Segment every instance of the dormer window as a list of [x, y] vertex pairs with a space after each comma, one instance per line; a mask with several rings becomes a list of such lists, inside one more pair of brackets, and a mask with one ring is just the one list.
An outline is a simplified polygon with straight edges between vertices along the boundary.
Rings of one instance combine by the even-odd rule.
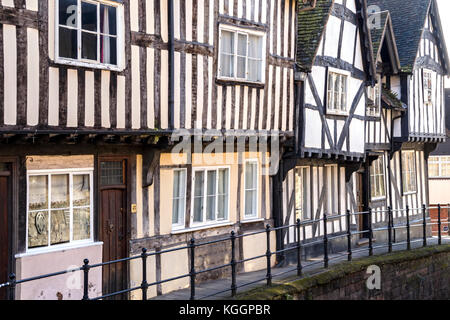
[[265, 41], [265, 34], [260, 32], [256, 32], [229, 26], [220, 27], [219, 63], [219, 78], [225, 80], [231, 80], [264, 83]]
[[380, 116], [381, 106], [381, 82], [380, 79], [376, 85], [372, 87], [368, 87], [367, 94], [368, 92], [367, 111], [367, 116], [375, 117], [379, 117]]
[[120, 52], [119, 48], [123, 47], [121, 34], [120, 11], [123, 6], [113, 3], [119, 1], [93, 1], [71, 0], [57, 0], [56, 31], [56, 54], [57, 62], [61, 63], [79, 65], [90, 67], [118, 68], [120, 57]]
[[327, 90], [327, 114], [338, 115], [343, 115], [347, 116], [349, 111], [347, 104], [347, 96], [348, 80], [349, 74], [343, 71], [330, 68], [328, 75]]
[[423, 72], [423, 76], [424, 96], [424, 101], [425, 105], [427, 105], [431, 106], [432, 104], [432, 96], [433, 92], [432, 81], [432, 72], [427, 70], [424, 70]]

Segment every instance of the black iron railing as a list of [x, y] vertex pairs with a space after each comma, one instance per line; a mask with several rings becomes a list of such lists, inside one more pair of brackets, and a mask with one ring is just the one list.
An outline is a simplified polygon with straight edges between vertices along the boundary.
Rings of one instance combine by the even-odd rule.
[[[15, 275], [11, 274], [8, 282], [0, 284], [0, 288], [9, 288], [14, 291], [17, 285], [42, 279], [50, 278], [76, 272], [83, 272], [83, 300], [99, 300], [121, 295], [140, 290], [142, 291], [142, 300], [148, 300], [148, 288], [189, 277], [191, 300], [210, 298], [230, 291], [232, 297], [236, 296], [238, 289], [257, 283], [265, 281], [268, 286], [272, 285], [273, 278], [296, 271], [298, 276], [302, 275], [304, 268], [323, 263], [323, 268], [328, 268], [331, 260], [335, 260], [347, 256], [347, 260], [352, 261], [354, 253], [368, 252], [369, 257], [373, 255], [375, 249], [387, 248], [389, 253], [393, 251], [393, 246], [406, 245], [407, 250], [411, 250], [411, 243], [422, 242], [423, 246], [427, 246], [427, 226], [438, 225], [438, 244], [442, 245], [442, 225], [446, 224], [450, 226], [450, 217], [446, 222], [441, 219], [442, 209], [447, 209], [447, 214], [450, 210], [450, 205], [446, 206], [426, 207], [425, 205], [420, 208], [410, 208], [393, 210], [389, 206], [388, 210], [378, 210], [377, 213], [387, 213], [388, 223], [386, 227], [373, 228], [373, 210], [353, 213], [349, 210], [343, 215], [325, 215], [320, 219], [304, 221], [297, 220], [295, 224], [275, 228], [269, 225], [263, 230], [237, 235], [234, 231], [228, 236], [214, 241], [200, 242], [193, 238], [186, 246], [149, 253], [147, 249], [143, 247], [141, 255], [90, 265], [89, 260], [85, 259], [81, 267], [20, 280], [16, 279]], [[138, 259], [142, 260], [142, 281], [139, 286], [130, 288], [96, 297], [89, 298], [89, 275], [91, 270], [105, 266], [133, 261]], [[158, 281], [147, 283], [147, 259], [152, 256], [161, 255], [182, 250], [188, 250], [190, 269], [189, 273]], [[231, 259], [229, 263], [202, 270], [196, 270], [196, 248], [230, 241], [231, 249]], [[231, 283], [230, 287], [199, 298], [196, 295], [197, 275], [203, 274], [226, 268], [230, 268]], [[236, 241], [245, 238], [262, 234], [266, 234], [266, 253], [253, 257], [237, 260], [236, 255]], [[239, 285], [237, 284], [238, 266], [247, 262], [265, 258], [267, 263], [265, 276]], [[296, 266], [273, 275], [272, 256], [280, 254], [284, 254], [291, 251], [296, 251], [297, 259]], [[295, 241], [286, 248], [274, 251], [271, 248], [271, 233], [287, 230], [292, 228], [295, 230]], [[323, 260], [307, 263], [302, 260], [302, 251], [308, 247], [323, 244]], [[301, 227], [322, 225], [323, 236], [310, 242], [301, 239]], [[329, 258], [329, 242], [340, 238], [347, 238], [347, 252], [339, 253]], [[346, 218], [347, 231], [342, 234], [336, 235], [328, 234], [328, 222]], [[367, 216], [368, 230], [352, 231], [352, 217], [358, 217]], [[368, 247], [355, 250], [352, 246], [352, 237], [361, 235], [368, 235]], [[387, 243], [374, 246], [373, 232], [387, 232]], [[393, 243], [392, 236], [393, 230], [406, 229], [406, 241]], [[394, 224], [393, 212], [401, 212], [406, 214], [406, 224]], [[411, 240], [411, 229], [422, 227], [423, 238], [416, 240]], [[430, 209], [438, 209], [438, 221], [432, 224], [427, 214]], [[419, 219], [411, 220], [411, 212], [416, 212], [415, 217], [421, 216]]]

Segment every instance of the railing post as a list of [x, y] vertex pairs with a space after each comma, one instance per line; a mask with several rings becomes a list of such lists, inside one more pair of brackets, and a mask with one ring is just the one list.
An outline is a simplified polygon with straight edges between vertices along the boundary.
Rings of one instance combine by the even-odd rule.
[[323, 239], [324, 245], [324, 268], [328, 268], [329, 263], [328, 252], [328, 237], [327, 226], [328, 218], [326, 213], [324, 213], [323, 223], [324, 233], [324, 241]]
[[10, 287], [10, 291], [9, 295], [15, 300], [15, 296], [16, 282], [16, 277], [15, 273], [11, 273], [9, 276], [9, 280], [10, 284], [9, 289]]
[[143, 271], [142, 278], [141, 288], [142, 290], [142, 300], [146, 301], [147, 299], [148, 286], [147, 277], [147, 249], [143, 247], [141, 256], [142, 260], [142, 273]]
[[267, 246], [266, 256], [267, 258], [267, 277], [266, 275], [267, 281], [267, 286], [271, 286], [272, 284], [271, 262], [271, 256], [272, 256], [270, 240], [271, 230], [271, 226], [269, 225], [266, 226]]
[[301, 239], [300, 235], [301, 227], [301, 220], [299, 219], [297, 219], [296, 227], [297, 233], [297, 275], [300, 276], [302, 275], [301, 252]]
[[351, 214], [350, 210], [347, 210], [346, 212], [347, 226], [347, 236], [348, 254], [348, 261], [352, 261], [352, 241], [351, 222]]
[[84, 292], [82, 301], [83, 300], [89, 300], [89, 269], [90, 271], [89, 260], [85, 258], [83, 267], [84, 277]]
[[391, 207], [388, 207], [388, 250], [390, 254], [392, 251], [392, 216], [392, 211]]
[[372, 218], [372, 208], [369, 208], [368, 213], [368, 217], [369, 235], [369, 256], [373, 256], [373, 235]]
[[191, 291], [190, 300], [195, 300], [195, 283], [196, 279], [195, 262], [195, 240], [193, 237], [190, 242], [190, 247], [189, 245], [190, 251], [190, 261], [191, 265], [190, 274], [190, 287]]
[[426, 230], [427, 226], [426, 217], [426, 205], [424, 205], [422, 206], [423, 220], [423, 246], [426, 247], [427, 245], [427, 234]]
[[411, 240], [410, 223], [410, 217], [409, 215], [410, 209], [408, 204], [406, 207], [406, 211], [407, 225], [406, 223], [407, 231], [407, 250], [411, 250]]
[[441, 206], [442, 205], [438, 204], [438, 244], [441, 245], [442, 243], [442, 237], [441, 230], [442, 226], [441, 219]]
[[231, 241], [231, 262], [232, 278], [232, 282], [231, 289], [232, 297], [235, 297], [237, 292], [236, 279], [236, 259], [235, 254], [236, 256], [235, 249], [235, 244], [236, 236], [234, 230], [233, 232], [232, 230], [230, 239]]

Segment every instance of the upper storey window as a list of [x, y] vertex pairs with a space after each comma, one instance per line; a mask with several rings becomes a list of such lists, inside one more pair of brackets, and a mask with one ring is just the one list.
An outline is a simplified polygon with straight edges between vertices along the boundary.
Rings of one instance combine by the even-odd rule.
[[264, 82], [264, 42], [264, 33], [249, 31], [242, 29], [226, 26], [228, 27], [220, 27], [219, 79], [256, 82], [260, 83]]
[[423, 74], [424, 90], [424, 103], [427, 105], [431, 105], [432, 103], [432, 96], [433, 92], [432, 81], [432, 72], [427, 70], [424, 70]]
[[347, 97], [348, 79], [349, 75], [346, 73], [338, 71], [333, 69], [329, 71], [328, 75], [327, 92], [327, 114], [348, 115]]
[[381, 83], [379, 78], [379, 82], [373, 87], [368, 87], [368, 95], [367, 112], [367, 116], [378, 117], [380, 116], [381, 104]]
[[122, 43], [120, 16], [121, 5], [113, 3], [117, 1], [92, 1], [70, 0], [57, 0], [56, 39], [56, 55], [58, 62], [70, 64], [89, 66], [119, 68], [121, 41]]

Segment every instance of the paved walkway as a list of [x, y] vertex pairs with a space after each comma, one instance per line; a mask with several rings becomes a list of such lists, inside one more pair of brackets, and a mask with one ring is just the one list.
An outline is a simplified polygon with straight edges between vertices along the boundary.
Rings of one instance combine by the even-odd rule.
[[[323, 257], [319, 257], [302, 262], [303, 266], [303, 277], [298, 277], [295, 269], [297, 265], [291, 265], [284, 267], [272, 269], [273, 280], [273, 284], [281, 283], [287, 279], [294, 280], [320, 273], [326, 271], [323, 267]], [[231, 278], [215, 280], [200, 283], [196, 285], [196, 300], [212, 300], [231, 299]], [[266, 269], [260, 271], [238, 274], [237, 279], [238, 293], [243, 292], [262, 285], [266, 284]], [[153, 300], [189, 300], [190, 296], [190, 288], [187, 288], [160, 296], [153, 298]], [[348, 260], [345, 252], [341, 254], [331, 254], [329, 257], [329, 265], [331, 266]], [[353, 259], [368, 257], [368, 246], [354, 247]], [[374, 255], [379, 255], [388, 253], [388, 248], [377, 248], [383, 244], [374, 243]], [[406, 244], [397, 244], [393, 243], [393, 251], [400, 251], [408, 249]], [[412, 248], [421, 248], [423, 244], [422, 240], [416, 240], [410, 244]], [[428, 246], [438, 245], [437, 238], [428, 238]], [[442, 244], [450, 244], [450, 237], [443, 237]]]

